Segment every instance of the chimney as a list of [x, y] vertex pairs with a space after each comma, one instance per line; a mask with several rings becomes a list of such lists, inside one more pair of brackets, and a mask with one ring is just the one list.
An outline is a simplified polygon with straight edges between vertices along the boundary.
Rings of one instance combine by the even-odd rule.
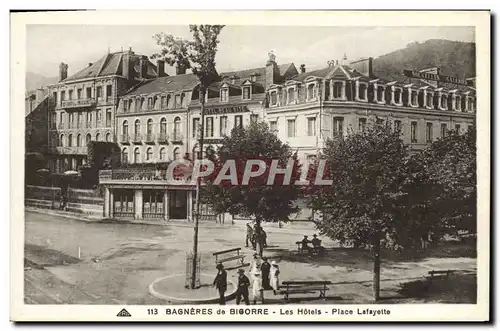
[[336, 60], [336, 66], [340, 65], [339, 64], [339, 60]]
[[186, 68], [183, 66], [177, 65], [176, 68], [176, 75], [178, 75], [185, 74], [186, 72]]
[[300, 71], [301, 73], [305, 73], [306, 71], [306, 69], [305, 64], [301, 64], [300, 67]]
[[268, 53], [269, 58], [266, 64], [265, 75], [266, 73], [265, 82], [266, 86], [265, 87], [266, 89], [271, 85], [279, 81], [280, 75], [279, 68], [276, 62], [276, 57], [273, 52], [274, 51], [272, 51]]
[[61, 81], [67, 78], [68, 74], [68, 65], [62, 62], [61, 63], [59, 66], [59, 81]]
[[139, 60], [140, 66], [140, 78], [143, 79], [147, 78], [147, 70], [148, 60], [147, 56], [144, 56], [144, 55], [140, 57], [140, 62]]
[[130, 51], [124, 52], [122, 60], [122, 75], [128, 80], [133, 80], [134, 78], [134, 65], [133, 56], [134, 54], [131, 48], [128, 50]]
[[165, 76], [165, 61], [163, 60], [157, 60], [157, 75], [158, 77], [162, 77]]
[[344, 56], [341, 62], [342, 65], [347, 65], [347, 57], [345, 52], [344, 55]]
[[356, 61], [350, 63], [349, 66], [353, 69], [362, 74], [369, 77], [373, 77], [373, 59], [374, 58], [370, 57], [369, 58], [363, 59]]

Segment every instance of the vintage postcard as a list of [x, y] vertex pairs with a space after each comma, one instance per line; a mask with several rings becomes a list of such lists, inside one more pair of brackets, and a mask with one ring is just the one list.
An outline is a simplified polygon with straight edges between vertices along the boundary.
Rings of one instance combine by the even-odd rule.
[[490, 13], [486, 11], [353, 12], [317, 11], [219, 11], [76, 11], [64, 12], [11, 13], [11, 197], [11, 320], [16, 321], [467, 321], [483, 322], [490, 320]]

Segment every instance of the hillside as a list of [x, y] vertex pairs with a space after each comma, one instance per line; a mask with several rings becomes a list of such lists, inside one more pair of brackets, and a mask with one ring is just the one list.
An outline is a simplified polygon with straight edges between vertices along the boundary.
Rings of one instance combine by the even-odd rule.
[[34, 73], [30, 72], [26, 72], [26, 79], [25, 83], [26, 91], [30, 91], [38, 88], [43, 87], [45, 88], [48, 84], [53, 84], [57, 82], [58, 78], [59, 77], [47, 77]]
[[456, 41], [432, 39], [421, 43], [417, 42], [408, 44], [406, 48], [402, 49], [386, 54], [374, 59], [373, 63], [374, 69], [374, 74], [382, 78], [404, 80], [405, 78], [402, 74], [403, 69], [423, 69], [431, 67], [441, 67], [441, 74], [465, 78], [475, 77], [475, 43], [460, 42]]

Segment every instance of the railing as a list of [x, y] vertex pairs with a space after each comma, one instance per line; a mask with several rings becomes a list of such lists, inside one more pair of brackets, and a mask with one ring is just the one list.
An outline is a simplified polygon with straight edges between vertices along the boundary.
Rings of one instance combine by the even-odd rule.
[[142, 134], [138, 133], [137, 133], [133, 135], [133, 142], [136, 143], [141, 143], [142, 141]]
[[127, 134], [124, 134], [120, 135], [120, 142], [123, 143], [129, 143], [130, 139], [130, 136]]
[[158, 141], [159, 143], [163, 143], [167, 142], [169, 137], [167, 133], [163, 132], [162, 131], [159, 135]]
[[146, 138], [146, 142], [151, 143], [155, 141], [155, 135], [152, 133], [147, 133]]
[[61, 107], [66, 108], [73, 108], [90, 107], [95, 105], [96, 103], [95, 99], [89, 98], [91, 99], [82, 99], [70, 100], [66, 100], [61, 102]]
[[[166, 183], [167, 177], [167, 171], [165, 170], [146, 169], [140, 168], [133, 169], [123, 169], [101, 170], [99, 172], [99, 181], [119, 180], [122, 181], [161, 181]], [[180, 180], [183, 178], [180, 176], [174, 176], [174, 180]]]
[[55, 149], [57, 153], [62, 154], [87, 154], [87, 147], [85, 146], [73, 146], [67, 147], [57, 146]]
[[183, 136], [182, 133], [174, 133], [174, 134], [171, 139], [172, 142], [180, 142], [183, 140]]

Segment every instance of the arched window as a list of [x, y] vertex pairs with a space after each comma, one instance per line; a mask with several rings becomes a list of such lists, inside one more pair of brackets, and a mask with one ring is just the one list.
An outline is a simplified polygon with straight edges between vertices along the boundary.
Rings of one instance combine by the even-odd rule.
[[171, 95], [167, 95], [167, 103], [166, 107], [170, 109], [171, 107], [172, 109], [172, 105], [171, 102], [172, 104], [172, 99]]
[[177, 116], [174, 120], [174, 133], [173, 131], [174, 139], [178, 140], [179, 138], [180, 140], [180, 135], [181, 127], [180, 129], [181, 123], [181, 119], [178, 117]]
[[128, 101], [128, 111], [134, 111], [133, 107], [132, 109], [133, 105], [133, 100], [131, 99], [129, 100]]
[[160, 133], [162, 134], [166, 134], [167, 130], [167, 123], [166, 118], [162, 118], [160, 122]]
[[96, 136], [96, 141], [101, 141], [101, 137], [100, 133], [97, 133]]
[[183, 92], [180, 97], [180, 106], [183, 107], [184, 105], [185, 98], [185, 94]]
[[127, 164], [128, 162], [128, 151], [126, 147], [122, 150], [122, 163]]
[[86, 136], [86, 144], [87, 144], [91, 141], [92, 137], [90, 133], [89, 132]]
[[141, 120], [137, 119], [134, 124], [134, 133], [136, 134], [140, 134], [140, 121]]
[[123, 135], [127, 135], [128, 133], [128, 122], [126, 119], [124, 122], [123, 120], [122, 127], [122, 133]]
[[134, 153], [134, 163], [140, 163], [140, 150], [137, 146], [137, 148], [135, 148]]
[[107, 133], [106, 134], [106, 142], [112, 142], [111, 135], [111, 133], [109, 132]]
[[310, 100], [314, 98], [315, 98], [315, 84], [309, 84], [307, 87], [307, 99]]
[[166, 161], [166, 148], [164, 147], [162, 147], [159, 152], [159, 157], [160, 161]]
[[180, 160], [180, 148], [178, 147], [174, 149], [173, 156], [174, 160]]
[[164, 109], [165, 109], [167, 105], [166, 102], [166, 98], [167, 97], [163, 96], [161, 98], [161, 107], [159, 108]]
[[79, 147], [82, 145], [81, 134], [78, 134], [77, 137], [76, 146]]
[[193, 147], [192, 154], [192, 160], [197, 160], [199, 156], [198, 154], [199, 152], [199, 146], [197, 145]]
[[153, 121], [154, 120], [150, 119], [147, 122], [147, 131], [148, 135], [151, 134], [152, 134], [153, 130]]
[[155, 96], [153, 100], [153, 109], [158, 109], [157, 103], [158, 101], [158, 96]]
[[65, 134], [61, 134], [60, 137], [59, 142], [59, 146], [63, 147], [65, 146], [64, 135]]
[[151, 147], [149, 147], [148, 149], [147, 147], [146, 156], [146, 161], [151, 161], [153, 157], [153, 151]]
[[448, 99], [446, 95], [442, 95], [441, 100], [441, 108], [446, 109], [447, 109], [447, 105]]
[[68, 139], [68, 147], [72, 147], [73, 143], [73, 138], [72, 134], [69, 134]]
[[141, 109], [141, 102], [140, 98], [137, 98], [135, 101], [135, 108], [136, 112], [139, 112]]
[[146, 109], [146, 104], [147, 106], [146, 101], [146, 100], [147, 99], [143, 98], [141, 100], [141, 108], [139, 109], [143, 110]]

